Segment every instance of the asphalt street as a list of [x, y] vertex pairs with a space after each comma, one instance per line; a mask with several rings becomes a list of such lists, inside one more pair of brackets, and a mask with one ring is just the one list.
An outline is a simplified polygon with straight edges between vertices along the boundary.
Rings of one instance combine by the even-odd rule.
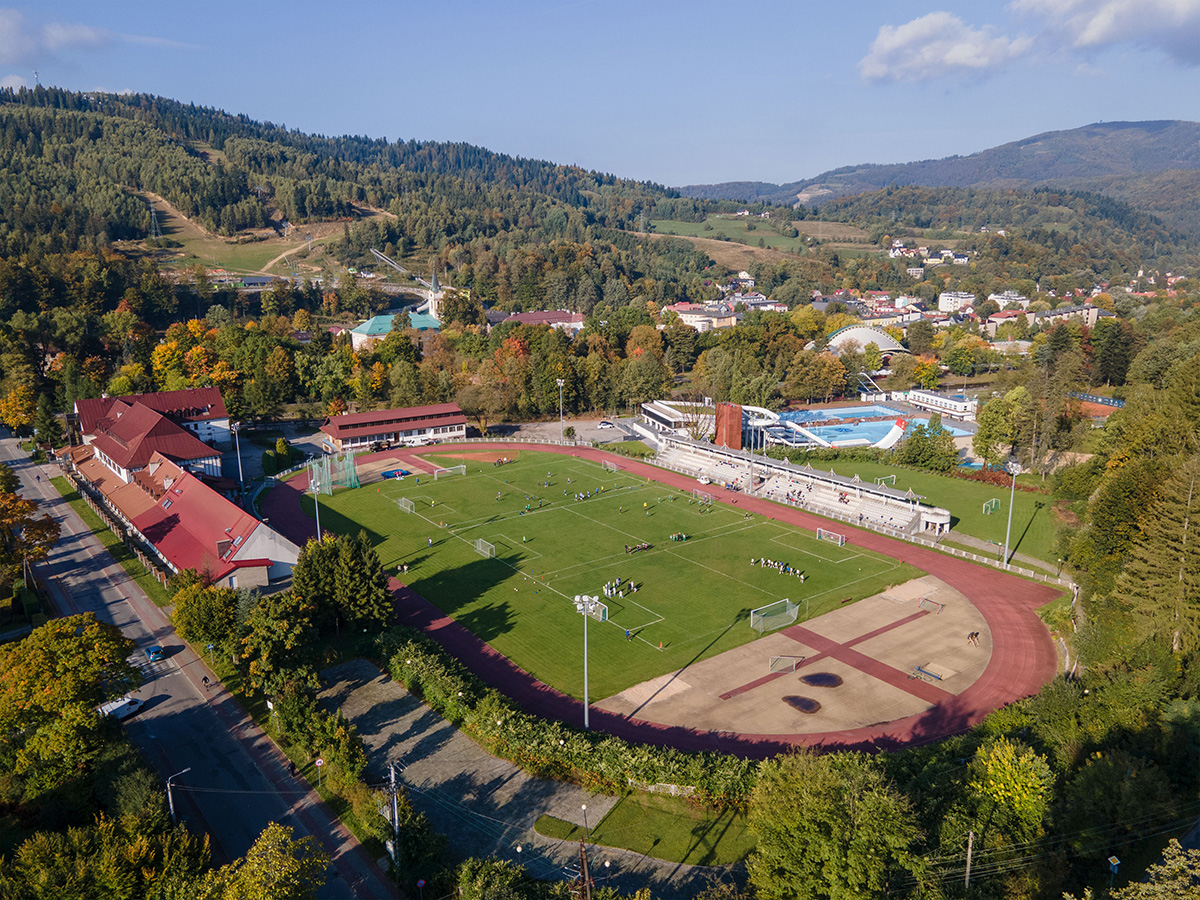
[[[233, 698], [218, 685], [214, 673], [175, 634], [165, 613], [154, 605], [109, 554], [48, 481], [58, 468], [33, 465], [7, 430], [0, 440], [0, 460], [14, 468], [22, 482], [21, 492], [60, 523], [62, 536], [48, 559], [37, 566], [37, 575], [48, 585], [60, 615], [90, 612], [120, 628], [138, 646], [132, 661], [145, 673], [145, 684], [133, 694], [145, 701], [145, 708], [125, 723], [131, 736], [164, 779], [190, 769], [172, 779], [176, 813], [192, 827], [209, 833], [217, 863], [242, 856], [270, 821], [292, 826], [297, 836], [314, 835], [333, 860], [321, 898], [370, 898], [399, 896], [396, 889], [348, 831], [335, 820], [308, 784], [289, 775], [287, 760]], [[150, 663], [143, 650], [154, 644], [164, 647], [164, 660]], [[214, 685], [206, 690], [204, 677]]]

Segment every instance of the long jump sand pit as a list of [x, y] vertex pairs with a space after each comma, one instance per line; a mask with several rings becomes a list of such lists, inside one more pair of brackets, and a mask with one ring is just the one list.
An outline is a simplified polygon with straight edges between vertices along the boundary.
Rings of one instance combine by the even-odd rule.
[[[862, 728], [919, 714], [963, 692], [983, 674], [991, 655], [991, 635], [981, 613], [960, 593], [933, 576], [928, 575], [812, 620], [770, 633], [744, 646], [633, 687], [594, 705], [615, 714], [664, 725], [748, 735], [816, 734]], [[795, 670], [770, 672], [769, 663], [774, 656], [784, 669], [794, 662]]]

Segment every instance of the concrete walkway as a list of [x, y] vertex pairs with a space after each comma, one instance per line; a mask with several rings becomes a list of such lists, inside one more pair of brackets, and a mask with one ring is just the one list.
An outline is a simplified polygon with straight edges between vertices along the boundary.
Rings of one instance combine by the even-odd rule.
[[[321, 673], [326, 686], [319, 698], [325, 709], [339, 708], [355, 725], [366, 746], [371, 781], [385, 782], [388, 762], [393, 762], [415, 808], [427, 815], [436, 830], [449, 837], [450, 853], [456, 858], [495, 857], [521, 862], [538, 879], [565, 878], [564, 868], [578, 862], [578, 843], [548, 839], [534, 832], [534, 822], [544, 813], [583, 826], [583, 804], [587, 805], [587, 822], [594, 826], [616, 804], [616, 797], [591, 794], [575, 785], [529, 776], [516, 766], [490, 754], [366, 660], [354, 660]], [[656, 900], [692, 897], [713, 879], [729, 880], [728, 870], [670, 863], [622, 850], [594, 846], [589, 852], [589, 864], [598, 886], [608, 883], [629, 895], [648, 886]]]
[[[977, 550], [982, 554], [998, 558], [1003, 554], [1003, 546], [990, 541], [964, 534], [956, 531], [950, 534], [948, 543], [957, 544]], [[1011, 562], [1020, 563], [1030, 567], [1052, 573], [1057, 577], [1061, 572], [1061, 568], [1057, 569], [1054, 564], [1048, 562], [1021, 552], [1013, 550], [1011, 557]]]

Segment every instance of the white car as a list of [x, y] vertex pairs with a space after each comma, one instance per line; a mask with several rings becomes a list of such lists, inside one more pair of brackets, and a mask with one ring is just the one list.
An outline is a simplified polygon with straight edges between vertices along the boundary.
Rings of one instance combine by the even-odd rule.
[[611, 429], [616, 427], [614, 423], [606, 420], [599, 422], [597, 427], [600, 429]]
[[144, 701], [135, 697], [125, 697], [102, 704], [96, 709], [101, 716], [110, 717], [119, 720], [123, 720], [135, 714], [144, 705]]

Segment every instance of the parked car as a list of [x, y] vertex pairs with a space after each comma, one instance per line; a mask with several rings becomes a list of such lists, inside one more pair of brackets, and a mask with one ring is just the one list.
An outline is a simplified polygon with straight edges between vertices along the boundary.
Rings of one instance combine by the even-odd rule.
[[164, 652], [162, 647], [158, 645], [154, 645], [147, 648], [144, 651], [149, 661], [154, 662], [162, 661], [164, 658]]
[[598, 428], [603, 429], [611, 429], [617, 427], [611, 421], [603, 420], [598, 423]]
[[126, 697], [106, 702], [97, 707], [98, 713], [104, 717], [109, 717], [119, 720], [123, 720], [137, 713], [144, 706], [144, 701], [135, 697]]

